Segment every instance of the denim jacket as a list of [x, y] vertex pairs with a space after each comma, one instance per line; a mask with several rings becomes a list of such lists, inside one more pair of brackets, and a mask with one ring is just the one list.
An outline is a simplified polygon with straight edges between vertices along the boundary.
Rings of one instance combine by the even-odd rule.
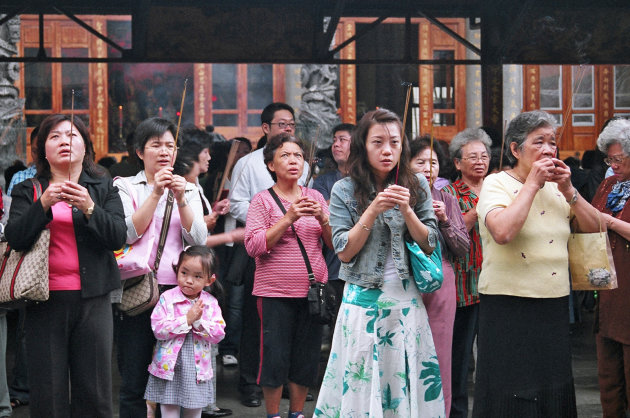
[[[407, 227], [397, 206], [378, 215], [371, 229], [367, 240], [363, 247], [348, 263], [342, 262], [339, 274], [339, 278], [351, 283], [370, 288], [382, 288], [384, 273], [384, 268], [388, 253], [391, 250], [393, 260], [400, 279], [410, 278], [409, 258], [404, 241], [404, 236], [407, 231]], [[351, 178], [347, 177], [336, 182], [332, 189], [330, 203], [330, 224], [332, 228], [332, 239], [334, 248], [337, 253], [343, 250], [347, 244], [349, 230], [357, 223], [362, 213], [357, 212], [358, 202], [354, 195], [354, 185]], [[432, 198], [428, 183], [423, 175], [417, 175], [421, 186], [420, 198], [413, 209], [418, 217], [429, 230], [428, 241], [431, 247], [435, 248], [438, 237], [438, 228], [432, 205]]]

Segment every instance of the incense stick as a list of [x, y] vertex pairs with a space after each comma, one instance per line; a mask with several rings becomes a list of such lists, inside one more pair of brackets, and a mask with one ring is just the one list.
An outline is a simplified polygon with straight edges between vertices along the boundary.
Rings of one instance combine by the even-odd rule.
[[433, 186], [433, 175], [432, 177], [433, 166], [432, 162], [433, 158], [434, 142], [433, 129], [434, 127], [432, 122], [430, 132], [430, 157], [429, 161], [430, 167], [430, 178], [429, 176], [430, 182], [429, 180], [430, 190]]
[[70, 124], [71, 122], [70, 133], [70, 139], [69, 143], [70, 147], [69, 159], [68, 178], [69, 182], [71, 179], [71, 175], [72, 153], [72, 144], [73, 138], [74, 116], [74, 107], [75, 91], [73, 88], [71, 91], [71, 112], [70, 119], [71, 117]]
[[[405, 106], [403, 116], [401, 135], [401, 149], [403, 148], [405, 135], [406, 123], [408, 112], [412, 83], [408, 82], [402, 82], [401, 85], [407, 87]], [[398, 161], [396, 171], [395, 184], [398, 184], [398, 178], [400, 165], [400, 161]], [[402, 151], [401, 154], [402, 157]]]
[[307, 187], [312, 177], [314, 169], [313, 164], [314, 156], [316, 145], [319, 141], [320, 133], [320, 127], [318, 124], [314, 141], [311, 141], [308, 158], [309, 170], [304, 186]]
[[179, 115], [176, 132], [175, 139], [174, 147], [175, 151], [173, 154], [171, 164], [172, 167], [174, 165], [176, 152], [181, 123], [183, 112], [184, 103], [186, 94], [186, 91], [188, 79], [187, 77], [184, 82], [184, 86], [182, 96]]

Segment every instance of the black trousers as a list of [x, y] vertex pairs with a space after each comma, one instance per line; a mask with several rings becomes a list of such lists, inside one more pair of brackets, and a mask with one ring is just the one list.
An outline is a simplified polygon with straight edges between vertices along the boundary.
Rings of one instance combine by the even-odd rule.
[[156, 341], [152, 331], [150, 317], [153, 309], [150, 309], [136, 316], [128, 316], [115, 310], [114, 317], [116, 337], [117, 357], [118, 368], [121, 378], [121, 382], [119, 398], [119, 410], [120, 418], [133, 418], [146, 416], [146, 403], [144, 396], [149, 376], [148, 367], [151, 361], [153, 349]]
[[463, 307], [457, 307], [454, 325], [452, 352], [452, 401], [450, 413], [450, 417], [455, 418], [466, 418], [468, 415], [468, 376], [469, 362], [471, 355], [474, 340], [478, 332], [479, 303]]
[[28, 377], [30, 388], [30, 416], [34, 418], [41, 417], [113, 417], [111, 361], [113, 334], [113, 329], [110, 298], [108, 294], [90, 299], [82, 299], [79, 291], [51, 291], [49, 301], [28, 306], [25, 327], [27, 347], [27, 357]]
[[256, 384], [257, 380], [260, 363], [260, 322], [257, 309], [257, 297], [252, 295], [254, 281], [255, 265], [254, 260], [250, 258], [243, 279], [243, 290], [242, 331], [240, 343], [239, 358], [239, 370], [240, 374], [239, 378], [238, 389], [243, 395], [247, 396], [253, 393], [261, 393], [261, 388]]

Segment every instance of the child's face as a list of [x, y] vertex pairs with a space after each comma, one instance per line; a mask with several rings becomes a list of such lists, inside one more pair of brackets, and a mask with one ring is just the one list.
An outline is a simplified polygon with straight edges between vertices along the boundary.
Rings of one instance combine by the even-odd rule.
[[200, 257], [185, 257], [182, 261], [177, 274], [177, 282], [183, 294], [190, 299], [197, 298], [204, 287], [212, 284], [215, 279], [215, 275], [209, 276], [204, 273], [202, 263]]

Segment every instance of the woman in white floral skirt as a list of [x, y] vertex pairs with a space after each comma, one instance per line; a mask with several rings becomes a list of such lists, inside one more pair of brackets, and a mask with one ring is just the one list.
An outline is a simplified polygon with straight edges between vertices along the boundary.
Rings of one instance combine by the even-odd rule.
[[396, 114], [384, 109], [379, 109], [365, 114], [352, 136], [349, 176], [337, 182], [332, 189], [330, 204], [330, 222], [333, 232], [333, 245], [342, 263], [339, 277], [347, 282], [336, 326], [329, 360], [314, 415], [318, 417], [388, 417], [401, 416], [444, 417], [445, 413], [439, 368], [426, 310], [409, 269], [408, 255], [404, 242], [406, 233], [426, 252], [431, 253], [437, 244], [437, 222], [433, 213], [431, 193], [425, 177], [413, 173], [409, 166], [409, 146], [401, 139], [402, 125]]

